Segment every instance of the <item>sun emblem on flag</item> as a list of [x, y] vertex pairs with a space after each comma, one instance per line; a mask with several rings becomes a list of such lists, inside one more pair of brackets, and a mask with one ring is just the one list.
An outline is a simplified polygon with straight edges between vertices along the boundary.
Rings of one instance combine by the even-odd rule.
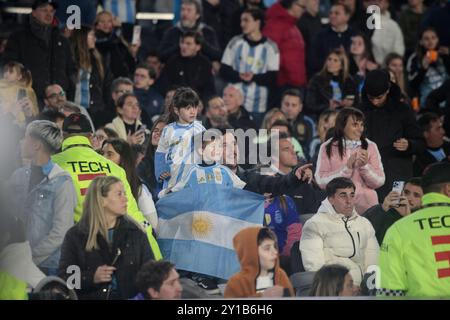
[[195, 214], [193, 215], [192, 226], [192, 233], [195, 237], [204, 238], [206, 237], [212, 232], [213, 228], [213, 223], [211, 219], [208, 215], [200, 213], [199, 214]]

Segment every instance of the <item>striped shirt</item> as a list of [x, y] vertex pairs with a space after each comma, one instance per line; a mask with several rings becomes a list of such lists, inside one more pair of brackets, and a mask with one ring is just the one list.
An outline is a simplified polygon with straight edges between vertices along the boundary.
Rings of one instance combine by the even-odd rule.
[[[234, 70], [240, 73], [246, 73], [251, 72], [256, 75], [279, 70], [280, 58], [278, 47], [274, 42], [268, 39], [252, 46], [242, 35], [234, 37], [228, 44], [223, 55], [221, 63], [229, 66]], [[264, 113], [267, 109], [268, 87], [257, 85], [256, 82], [246, 83], [240, 82], [236, 84], [241, 88], [244, 93], [244, 106], [248, 112]]]
[[123, 23], [128, 23], [135, 24], [136, 6], [136, 0], [103, 0], [103, 6], [104, 10], [111, 12], [115, 16], [119, 17], [120, 21]]
[[171, 174], [170, 178], [164, 180], [163, 189], [172, 188], [180, 179], [186, 164], [200, 163], [198, 157], [194, 151], [193, 138], [196, 134], [203, 132], [205, 129], [200, 121], [194, 121], [193, 123], [184, 125], [176, 122], [171, 123], [164, 128], [155, 154], [155, 175], [158, 179], [162, 173], [168, 172]]
[[90, 81], [91, 73], [82, 69], [80, 69], [79, 74], [79, 80], [77, 84], [76, 83], [75, 97], [74, 102], [79, 105], [83, 106], [85, 108], [89, 108], [90, 104]]

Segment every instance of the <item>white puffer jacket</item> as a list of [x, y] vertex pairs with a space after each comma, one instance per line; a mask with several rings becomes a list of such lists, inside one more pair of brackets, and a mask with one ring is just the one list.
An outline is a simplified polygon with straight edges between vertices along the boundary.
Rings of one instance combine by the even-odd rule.
[[323, 265], [334, 264], [343, 265], [349, 269], [354, 281], [355, 285], [360, 285], [363, 275], [369, 266], [377, 264], [379, 250], [379, 246], [375, 236], [375, 232], [370, 222], [365, 218], [357, 214], [354, 209], [352, 216], [347, 218], [343, 215], [336, 212], [328, 199], [325, 199], [318, 211], [312, 218], [307, 221], [303, 227], [300, 245], [300, 249], [302, 256], [302, 260], [306, 271], [318, 271]]

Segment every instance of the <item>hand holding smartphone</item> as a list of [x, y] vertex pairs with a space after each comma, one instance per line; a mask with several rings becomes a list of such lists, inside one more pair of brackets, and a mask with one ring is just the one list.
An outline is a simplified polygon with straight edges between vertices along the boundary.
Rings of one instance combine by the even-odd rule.
[[[404, 181], [394, 181], [393, 184], [392, 192], [395, 192], [401, 195], [403, 191], [405, 183]], [[394, 204], [398, 205], [400, 203], [400, 199]]]

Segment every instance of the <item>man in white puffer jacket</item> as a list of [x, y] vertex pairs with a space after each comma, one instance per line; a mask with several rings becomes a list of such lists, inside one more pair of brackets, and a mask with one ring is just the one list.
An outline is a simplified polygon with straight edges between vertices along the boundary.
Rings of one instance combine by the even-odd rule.
[[351, 180], [341, 177], [331, 180], [326, 187], [327, 196], [316, 214], [306, 222], [303, 228], [300, 243], [300, 248], [303, 264], [306, 271], [318, 271], [323, 265], [334, 264], [341, 264], [349, 269], [355, 285], [359, 286], [368, 267], [372, 265], [376, 265], [379, 253], [379, 246], [375, 236], [375, 232], [370, 222], [365, 218], [358, 215], [355, 209], [355, 186]]

